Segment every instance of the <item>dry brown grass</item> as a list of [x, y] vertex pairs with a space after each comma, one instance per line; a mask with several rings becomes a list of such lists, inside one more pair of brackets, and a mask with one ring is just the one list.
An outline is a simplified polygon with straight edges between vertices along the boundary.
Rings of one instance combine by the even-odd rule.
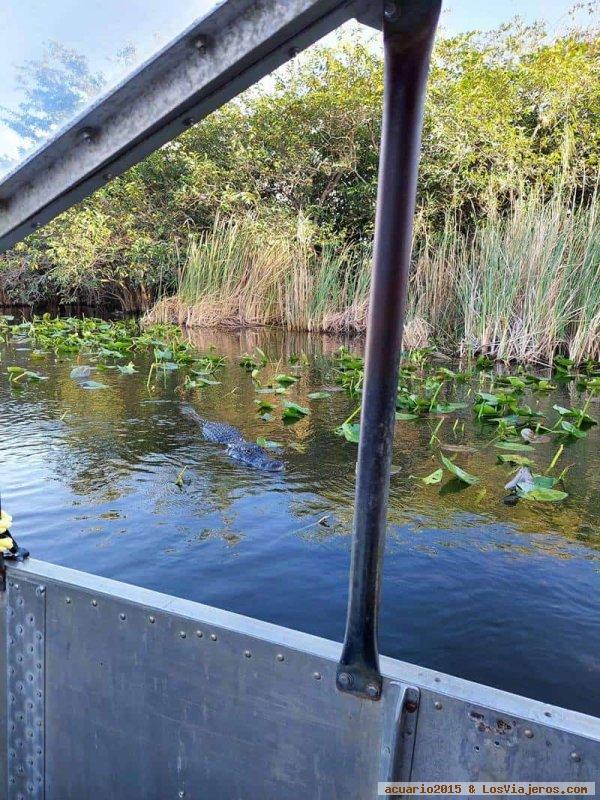
[[[600, 204], [595, 198], [584, 208], [559, 190], [549, 201], [534, 191], [515, 200], [510, 212], [502, 216], [492, 213], [466, 236], [450, 215], [441, 230], [433, 233], [418, 221], [415, 254], [409, 290], [405, 345], [410, 348], [425, 346], [435, 340], [440, 348], [457, 353], [465, 350], [487, 352], [502, 360], [550, 362], [558, 349], [578, 361], [588, 357], [600, 358]], [[314, 247], [309, 224], [300, 216], [296, 231], [288, 229], [280, 234], [257, 227], [256, 219], [248, 218], [233, 224], [218, 219], [213, 230], [190, 242], [176, 297], [161, 300], [146, 316], [145, 321], [166, 321], [189, 327], [245, 327], [275, 325], [289, 329], [344, 334], [362, 333], [366, 329], [370, 280], [370, 251], [364, 247]]]

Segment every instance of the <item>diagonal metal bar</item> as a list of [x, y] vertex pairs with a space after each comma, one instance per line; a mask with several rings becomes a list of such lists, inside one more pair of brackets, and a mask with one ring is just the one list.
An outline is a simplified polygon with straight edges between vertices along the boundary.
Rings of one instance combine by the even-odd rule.
[[381, 8], [381, 0], [224, 0], [214, 10], [194, 24], [122, 83], [69, 124], [0, 183], [0, 252], [10, 247], [66, 209], [78, 202], [250, 86], [305, 48], [355, 15], [370, 21], [375, 7]]
[[383, 118], [372, 281], [367, 338], [364, 388], [363, 392], [348, 613], [344, 646], [337, 674], [337, 685], [340, 690], [376, 700], [380, 698], [382, 682], [379, 666], [377, 635], [378, 612], [389, 486], [399, 362], [407, 292], [424, 96], [431, 50], [442, 0], [411, 0], [406, 3], [386, 3], [383, 29], [385, 58]]

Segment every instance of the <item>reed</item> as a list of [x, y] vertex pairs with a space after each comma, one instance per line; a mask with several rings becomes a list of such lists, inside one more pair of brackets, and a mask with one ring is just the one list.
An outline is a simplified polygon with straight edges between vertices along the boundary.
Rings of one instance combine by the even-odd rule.
[[[550, 362], [555, 351], [563, 352], [578, 361], [588, 357], [600, 358], [600, 213], [597, 193], [583, 206], [560, 186], [549, 199], [536, 190], [520, 193], [503, 213], [493, 209], [473, 230], [464, 231], [459, 220], [449, 214], [437, 231], [421, 220], [417, 221], [405, 340], [407, 347], [419, 347], [431, 342], [450, 352], [486, 352], [502, 360]], [[313, 228], [301, 215], [295, 228], [276, 233], [252, 216], [233, 222], [218, 218], [211, 230], [191, 239], [180, 273], [177, 295], [161, 300], [146, 317], [147, 321], [175, 322], [189, 327], [278, 325], [289, 329], [360, 335], [366, 327], [370, 281], [371, 247], [365, 244], [315, 244]]]

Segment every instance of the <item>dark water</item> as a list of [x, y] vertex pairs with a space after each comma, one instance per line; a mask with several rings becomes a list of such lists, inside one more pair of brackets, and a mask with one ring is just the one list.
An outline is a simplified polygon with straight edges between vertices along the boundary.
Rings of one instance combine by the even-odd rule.
[[[110, 389], [85, 392], [68, 377], [74, 362], [49, 357], [33, 361], [21, 344], [0, 346], [0, 485], [4, 507], [14, 516], [13, 533], [36, 557], [181, 596], [338, 640], [344, 631], [356, 447], [333, 434], [333, 430], [354, 408], [355, 402], [339, 392], [329, 400], [306, 402], [307, 393], [333, 383], [329, 354], [340, 344], [323, 338], [259, 333], [227, 334], [211, 332], [197, 334], [200, 350], [212, 344], [230, 360], [219, 385], [188, 393], [181, 390], [182, 376], [172, 373], [149, 394], [145, 385], [149, 361], [134, 359], [140, 374], [123, 376], [108, 372], [98, 376]], [[394, 462], [399, 472], [393, 477], [381, 617], [381, 651], [391, 656], [600, 716], [600, 463], [598, 427], [590, 430], [588, 438], [567, 446], [560, 465], [574, 464], [567, 476], [568, 500], [560, 505], [520, 503], [514, 508], [501, 503], [508, 467], [497, 465], [490, 449], [456, 458], [459, 464], [482, 478], [482, 484], [457, 492], [453, 483], [424, 487], [410, 476], [424, 476], [439, 466], [427, 445], [437, 418], [397, 424]], [[312, 415], [292, 426], [284, 427], [278, 415], [266, 424], [255, 414], [253, 382], [238, 365], [239, 355], [259, 344], [274, 360], [302, 350], [311, 356], [299, 383], [288, 391], [289, 399], [311, 405]], [[202, 441], [194, 424], [179, 408], [186, 397], [203, 416], [236, 424], [251, 441], [261, 435], [284, 444], [285, 474], [262, 474], [228, 460], [220, 446]], [[27, 366], [51, 378], [11, 390], [5, 370], [11, 363]], [[468, 438], [481, 446], [493, 436], [467, 409], [458, 413]], [[579, 402], [572, 384], [537, 401], [541, 409]], [[554, 444], [536, 446], [536, 461], [546, 466], [557, 448]], [[452, 443], [452, 418], [443, 425], [439, 438]], [[185, 484], [179, 489], [174, 480], [185, 465]], [[592, 404], [591, 413], [599, 417], [599, 404]], [[276, 370], [291, 372], [284, 360]]]

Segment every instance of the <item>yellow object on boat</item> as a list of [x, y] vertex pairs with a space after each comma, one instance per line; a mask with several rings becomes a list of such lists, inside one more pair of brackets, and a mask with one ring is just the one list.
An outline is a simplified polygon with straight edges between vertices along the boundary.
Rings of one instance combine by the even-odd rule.
[[0, 538], [0, 551], [10, 550], [14, 546], [14, 542], [10, 536], [5, 536], [7, 537]]
[[12, 517], [4, 511], [0, 511], [0, 534], [5, 532], [9, 529], [12, 522]]

